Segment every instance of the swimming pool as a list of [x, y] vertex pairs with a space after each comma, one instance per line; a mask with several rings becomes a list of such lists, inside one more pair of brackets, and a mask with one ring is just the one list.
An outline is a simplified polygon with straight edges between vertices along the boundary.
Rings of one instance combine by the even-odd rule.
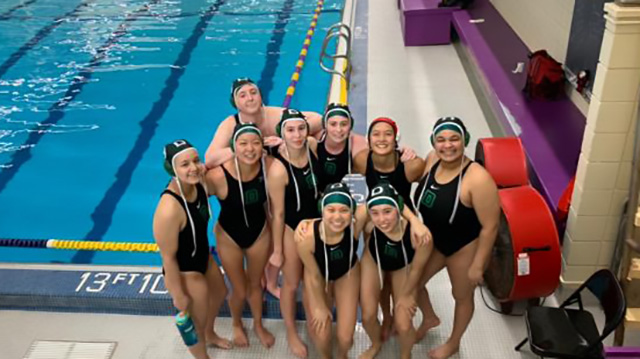
[[[0, 238], [37, 239], [50, 238], [131, 242], [152, 242], [151, 221], [158, 198], [168, 179], [161, 166], [163, 144], [178, 138], [187, 138], [203, 153], [220, 121], [233, 112], [229, 102], [229, 89], [233, 78], [248, 76], [257, 81], [267, 104], [281, 105], [317, 1], [287, 0], [192, 0], [187, 1], [139, 0], [5, 0], [0, 6]], [[342, 0], [326, 0], [292, 106], [320, 112], [325, 104], [330, 77], [317, 64], [324, 30], [340, 20]], [[99, 252], [0, 247], [0, 262], [127, 264], [159, 265], [159, 254]], [[212, 199], [213, 210], [217, 213], [217, 201]]]

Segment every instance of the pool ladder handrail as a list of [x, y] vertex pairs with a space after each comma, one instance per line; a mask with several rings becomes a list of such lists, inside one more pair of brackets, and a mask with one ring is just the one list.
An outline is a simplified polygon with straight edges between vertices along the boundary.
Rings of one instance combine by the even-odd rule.
[[[325, 71], [332, 74], [340, 76], [348, 83], [348, 76], [351, 70], [350, 53], [351, 55], [351, 30], [349, 26], [343, 23], [337, 23], [328, 28], [327, 33], [324, 39], [320, 56], [320, 67]], [[345, 54], [339, 54], [329, 55], [326, 51], [330, 41], [333, 37], [338, 37], [338, 42], [340, 38], [345, 38], [346, 48]], [[346, 69], [343, 71], [339, 71], [325, 66], [323, 62], [325, 58], [333, 59], [335, 67], [335, 60], [342, 58], [346, 60]], [[336, 53], [339, 49], [339, 41], [336, 47]]]

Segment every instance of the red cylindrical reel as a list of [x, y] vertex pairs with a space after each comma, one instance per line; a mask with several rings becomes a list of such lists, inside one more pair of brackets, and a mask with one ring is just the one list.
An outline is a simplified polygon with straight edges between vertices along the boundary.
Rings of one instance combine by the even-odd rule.
[[498, 236], [489, 267], [485, 274], [485, 281], [492, 294], [501, 302], [549, 296], [558, 287], [561, 268], [561, 255], [557, 231], [552, 215], [541, 195], [529, 185], [499, 190], [499, 196], [502, 209], [501, 220]]
[[484, 166], [491, 175], [499, 188], [507, 188], [511, 187], [524, 186], [529, 184], [529, 178], [527, 164], [527, 159], [521, 142], [518, 137], [508, 137], [504, 138], [486, 138], [480, 139], [477, 143], [475, 157], [475, 161]]

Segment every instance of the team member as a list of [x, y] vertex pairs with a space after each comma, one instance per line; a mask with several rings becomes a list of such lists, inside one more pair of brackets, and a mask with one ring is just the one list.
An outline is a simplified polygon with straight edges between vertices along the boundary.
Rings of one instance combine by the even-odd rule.
[[[230, 101], [232, 106], [237, 109], [237, 113], [228, 117], [221, 122], [205, 154], [207, 168], [212, 168], [221, 164], [232, 158], [233, 154], [229, 145], [235, 126], [242, 123], [254, 123], [261, 131], [264, 138], [264, 147], [269, 148], [277, 146], [282, 142], [274, 130], [280, 119], [283, 108], [272, 106], [265, 106], [258, 86], [250, 78], [240, 78], [233, 81], [231, 89]], [[304, 112], [310, 127], [310, 133], [315, 134], [321, 131], [322, 123], [321, 114], [313, 112]]]
[[282, 266], [284, 281], [280, 295], [281, 312], [286, 326], [288, 344], [294, 355], [300, 357], [307, 357], [307, 348], [298, 335], [295, 322], [296, 300], [295, 296], [302, 274], [302, 267], [294, 241], [294, 230], [303, 219], [318, 217], [317, 202], [320, 196], [317, 173], [318, 165], [316, 154], [317, 141], [309, 136], [309, 125], [301, 112], [293, 109], [285, 109], [277, 128], [277, 133], [281, 136], [285, 148], [284, 155], [277, 158], [269, 170], [269, 192], [273, 213], [271, 229], [274, 243], [274, 250], [269, 262], [276, 267]]
[[403, 198], [404, 202], [411, 206], [410, 199], [411, 183], [419, 180], [424, 170], [425, 161], [420, 158], [415, 158], [403, 163], [400, 159], [400, 154], [398, 150], [399, 132], [398, 128], [395, 122], [388, 118], [381, 117], [373, 120], [370, 125], [367, 134], [369, 145], [369, 150], [360, 152], [355, 159], [355, 171], [366, 176], [367, 187], [372, 188], [382, 182], [390, 183]]
[[172, 297], [174, 306], [180, 311], [187, 311], [192, 316], [199, 342], [188, 349], [196, 359], [208, 359], [205, 342], [227, 349], [231, 347], [231, 343], [217, 335], [214, 330], [214, 321], [227, 293], [222, 274], [210, 255], [207, 231], [207, 225], [211, 215], [206, 187], [202, 184], [204, 167], [195, 148], [184, 140], [179, 140], [165, 146], [164, 153], [165, 160], [164, 166], [168, 173], [173, 177], [161, 197], [155, 212], [153, 222], [153, 233], [161, 254], [166, 287]]
[[[420, 158], [415, 158], [403, 163], [400, 159], [400, 154], [398, 150], [399, 130], [395, 122], [389, 118], [381, 117], [373, 120], [369, 126], [368, 133], [369, 150], [360, 152], [355, 158], [355, 171], [365, 175], [368, 188], [372, 188], [383, 182], [390, 183], [401, 196], [409, 209], [414, 210], [410, 200], [411, 183], [419, 180], [424, 170], [425, 161]], [[387, 285], [381, 299], [381, 305], [384, 319], [383, 325], [383, 339], [386, 340], [390, 335], [393, 321], [392, 321], [389, 297], [386, 292], [390, 291], [390, 285]]]
[[[233, 341], [236, 346], [245, 347], [250, 344], [242, 324], [242, 312], [247, 299], [254, 319], [253, 328], [263, 346], [270, 348], [274, 343], [274, 337], [262, 324], [262, 292], [261, 280], [264, 269], [269, 257], [271, 236], [267, 219], [268, 202], [266, 169], [271, 163], [271, 158], [263, 155], [263, 143], [260, 130], [254, 124], [241, 124], [236, 127], [230, 145], [234, 153], [233, 158], [219, 166], [207, 172], [207, 178], [214, 188], [220, 204], [220, 213], [214, 231], [216, 235], [217, 247], [221, 261], [232, 287], [232, 292], [229, 303], [233, 320]], [[244, 265], [246, 259], [246, 272]]]
[[[444, 267], [446, 267], [452, 284], [452, 292], [455, 302], [454, 322], [451, 335], [447, 342], [429, 353], [430, 358], [437, 359], [448, 358], [459, 350], [460, 341], [472, 317], [474, 310], [473, 292], [476, 286], [480, 283], [496, 238], [500, 212], [499, 200], [496, 185], [489, 173], [482, 166], [465, 157], [464, 150], [470, 139], [469, 133], [461, 120], [455, 117], [439, 118], [434, 127], [431, 138], [434, 149], [427, 157], [427, 166], [424, 177], [415, 193], [414, 201], [425, 223], [432, 232], [435, 250], [430, 259], [421, 280], [423, 285]], [[421, 335], [440, 322], [427, 297], [419, 298], [424, 316], [424, 321], [421, 327]]]
[[393, 319], [400, 346], [400, 359], [411, 358], [411, 351], [417, 337], [412, 322], [417, 307], [416, 302], [420, 281], [425, 265], [433, 247], [432, 241], [411, 241], [412, 225], [420, 226], [419, 221], [404, 221], [401, 215], [404, 205], [402, 198], [389, 183], [382, 183], [372, 189], [367, 204], [371, 221], [365, 229], [365, 234], [368, 239], [362, 261], [361, 298], [362, 317], [363, 325], [372, 343], [371, 347], [361, 355], [360, 359], [370, 359], [375, 357], [381, 348], [383, 340], [381, 327], [378, 321], [378, 308], [385, 283], [389, 283], [394, 300], [394, 308]]
[[317, 151], [320, 164], [320, 170], [321, 182], [324, 185], [341, 182], [345, 175], [352, 173], [352, 168], [353, 158], [361, 151], [367, 148], [366, 140], [363, 136], [351, 133], [354, 123], [351, 113], [347, 105], [336, 103], [331, 103], [327, 107], [323, 116], [323, 125], [324, 131], [318, 145]]
[[327, 359], [332, 357], [332, 316], [331, 308], [335, 305], [337, 313], [337, 358], [346, 359], [349, 351], [352, 346], [357, 314], [360, 277], [360, 269], [357, 256], [357, 240], [366, 221], [366, 210], [363, 206], [356, 213], [356, 204], [349, 192], [348, 186], [343, 183], [336, 183], [328, 186], [320, 203], [322, 219], [306, 220], [297, 227], [307, 226], [306, 231], [296, 231], [297, 250], [304, 266], [304, 288], [308, 299], [310, 317], [307, 322], [311, 336], [322, 358]]
[[[323, 185], [340, 182], [344, 176], [353, 172], [353, 163], [357, 154], [367, 149], [367, 141], [363, 136], [351, 133], [354, 123], [351, 112], [346, 104], [334, 103], [330, 103], [326, 108], [323, 117], [323, 125], [324, 131], [318, 144], [318, 157], [321, 167], [321, 182]], [[406, 162], [416, 158], [415, 152], [407, 147], [402, 150], [401, 162]]]

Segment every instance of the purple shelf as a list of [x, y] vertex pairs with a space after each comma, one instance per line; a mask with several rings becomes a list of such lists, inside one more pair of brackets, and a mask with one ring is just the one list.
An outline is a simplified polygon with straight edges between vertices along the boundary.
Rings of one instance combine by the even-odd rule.
[[[503, 105], [521, 128], [520, 137], [523, 143], [532, 169], [536, 178], [533, 179], [534, 184], [545, 198], [552, 210], [555, 211], [560, 196], [575, 173], [580, 152], [585, 124], [585, 118], [576, 106], [567, 98], [554, 101], [533, 101], [527, 98], [522, 91], [526, 78], [526, 73], [513, 74], [512, 71], [518, 62], [528, 62], [528, 55], [530, 51], [495, 9], [488, 0], [476, 0], [471, 8], [453, 13], [453, 25], [461, 41], [467, 48], [484, 81], [485, 88], [489, 90], [489, 100], [504, 128], [508, 131], [512, 131], [509, 118], [502, 109]], [[485, 19], [480, 23], [469, 23], [473, 19]]]

